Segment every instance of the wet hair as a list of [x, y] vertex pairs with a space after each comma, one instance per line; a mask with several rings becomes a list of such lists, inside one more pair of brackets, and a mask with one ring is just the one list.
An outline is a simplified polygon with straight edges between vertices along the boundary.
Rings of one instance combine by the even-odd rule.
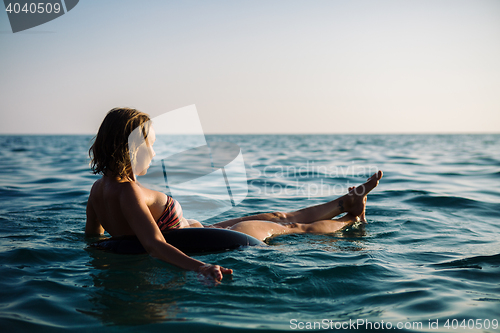
[[150, 124], [150, 117], [146, 114], [135, 109], [127, 108], [114, 108], [108, 112], [101, 125], [96, 136], [94, 138], [93, 143], [89, 150], [89, 155], [91, 159], [90, 165], [93, 173], [122, 178], [126, 178], [131, 174], [132, 169], [128, 144], [128, 139], [133, 130], [140, 126], [145, 140], [149, 132]]

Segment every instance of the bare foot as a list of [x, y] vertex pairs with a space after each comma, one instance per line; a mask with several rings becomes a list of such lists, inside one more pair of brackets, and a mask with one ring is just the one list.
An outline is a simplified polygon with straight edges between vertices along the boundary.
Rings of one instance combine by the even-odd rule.
[[351, 213], [348, 213], [341, 218], [339, 219], [334, 219], [337, 221], [355, 221], [364, 223], [368, 222], [366, 220], [365, 212], [367, 199], [367, 196], [365, 196], [363, 200], [363, 209], [361, 214], [357, 216]]
[[366, 195], [377, 186], [379, 181], [383, 175], [382, 171], [379, 171], [373, 175], [363, 184], [356, 187], [357, 188], [350, 189], [349, 193], [345, 196], [346, 202], [346, 211], [356, 216], [360, 217], [361, 221], [365, 221], [365, 217], [364, 213], [366, 204]]

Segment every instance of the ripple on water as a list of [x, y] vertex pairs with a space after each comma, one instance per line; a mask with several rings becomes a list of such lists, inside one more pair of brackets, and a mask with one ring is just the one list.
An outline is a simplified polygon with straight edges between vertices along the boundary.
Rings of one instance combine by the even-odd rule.
[[[89, 330], [176, 331], [259, 329], [290, 330], [290, 319], [307, 320], [331, 319], [340, 321], [361, 318], [377, 321], [444, 321], [448, 318], [497, 318], [500, 311], [499, 266], [500, 212], [498, 181], [500, 162], [499, 136], [382, 135], [378, 136], [306, 136], [215, 136], [211, 138], [237, 142], [241, 147], [248, 167], [250, 194], [239, 206], [207, 222], [272, 211], [290, 211], [326, 201], [330, 196], [312, 198], [298, 191], [289, 196], [265, 195], [265, 186], [297, 188], [321, 182], [330, 185], [363, 182], [363, 176], [339, 171], [384, 169], [384, 178], [368, 199], [368, 224], [354, 226], [333, 235], [288, 235], [269, 240], [269, 246], [195, 256], [200, 260], [232, 268], [235, 274], [214, 287], [191, 272], [186, 272], [145, 255], [121, 256], [86, 248], [90, 241], [83, 236], [86, 200], [91, 185], [98, 177], [88, 171], [89, 136], [23, 137], [0, 136], [0, 197], [2, 204], [0, 208], [0, 326], [16, 331]], [[328, 169], [312, 169], [312, 165]], [[282, 169], [292, 173], [278, 173]]]

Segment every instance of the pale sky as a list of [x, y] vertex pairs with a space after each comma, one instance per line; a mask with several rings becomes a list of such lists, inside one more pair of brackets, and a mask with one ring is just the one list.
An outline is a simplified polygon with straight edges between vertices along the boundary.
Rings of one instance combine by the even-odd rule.
[[23, 32], [12, 33], [6, 12], [0, 12], [0, 133], [32, 133], [95, 134], [107, 110], [117, 106], [135, 107], [153, 116], [195, 103], [205, 133], [256, 133], [260, 134], [309, 133], [500, 133], [500, 1], [467, 0], [349, 1], [233, 0], [225, 1], [81, 0], [75, 8], [59, 18]]

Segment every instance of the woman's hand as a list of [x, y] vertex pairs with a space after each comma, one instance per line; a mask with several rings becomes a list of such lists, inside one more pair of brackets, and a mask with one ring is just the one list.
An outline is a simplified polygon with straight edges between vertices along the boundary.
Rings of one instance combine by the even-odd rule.
[[223, 274], [232, 274], [234, 270], [230, 269], [224, 268], [218, 265], [214, 265], [207, 264], [200, 266], [197, 271], [204, 276], [207, 277], [214, 279], [216, 281], [221, 281], [223, 277]]

